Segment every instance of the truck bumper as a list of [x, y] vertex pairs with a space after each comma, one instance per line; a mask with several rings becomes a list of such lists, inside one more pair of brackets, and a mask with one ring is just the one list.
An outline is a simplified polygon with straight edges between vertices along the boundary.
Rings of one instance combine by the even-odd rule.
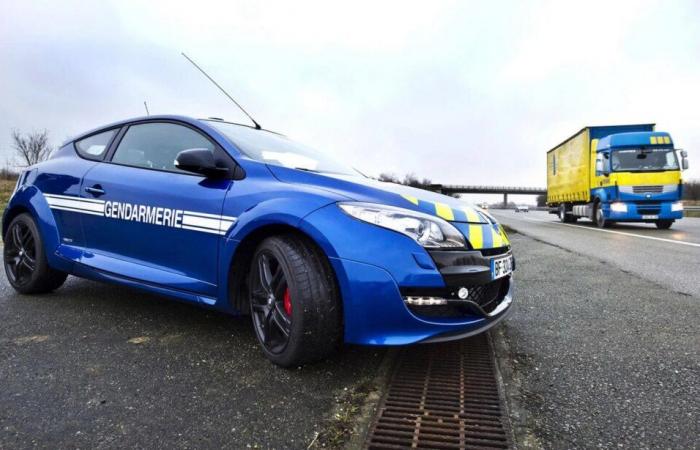
[[[610, 204], [605, 204], [604, 213], [607, 220], [621, 222], [654, 222], [658, 220], [674, 220], [683, 218], [683, 209], [673, 211], [673, 206], [676, 202], [615, 202]], [[616, 210], [614, 205], [624, 204], [626, 207], [626, 211]]]

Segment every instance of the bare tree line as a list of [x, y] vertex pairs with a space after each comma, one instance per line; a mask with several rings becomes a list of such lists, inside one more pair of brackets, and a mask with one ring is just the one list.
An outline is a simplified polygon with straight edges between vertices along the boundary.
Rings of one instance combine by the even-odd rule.
[[33, 131], [24, 133], [14, 128], [11, 132], [11, 147], [13, 151], [13, 155], [6, 160], [5, 167], [0, 168], [0, 179], [13, 179], [17, 177], [17, 168], [27, 167], [48, 159], [53, 149], [50, 143], [50, 139], [48, 130]]

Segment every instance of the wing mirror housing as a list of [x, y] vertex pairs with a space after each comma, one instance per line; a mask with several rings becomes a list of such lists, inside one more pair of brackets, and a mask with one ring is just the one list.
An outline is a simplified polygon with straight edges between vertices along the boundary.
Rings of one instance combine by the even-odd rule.
[[605, 177], [609, 176], [609, 171], [605, 169], [607, 166], [606, 161], [607, 163], [606, 159], [608, 159], [608, 155], [603, 153], [602, 157], [598, 157], [595, 162], [595, 167], [596, 173], [600, 174], [601, 172]]
[[222, 165], [217, 164], [214, 154], [211, 150], [204, 148], [194, 148], [184, 150], [178, 153], [174, 163], [178, 169], [203, 175], [208, 178], [223, 178], [229, 175], [229, 169]]
[[686, 150], [680, 150], [679, 152], [681, 156], [681, 166], [682, 170], [688, 170], [689, 167], [689, 163], [687, 158], [688, 154]]
[[601, 173], [603, 172], [604, 168], [603, 162], [602, 159], [597, 159], [596, 162], [596, 166], [595, 168], [596, 172]]

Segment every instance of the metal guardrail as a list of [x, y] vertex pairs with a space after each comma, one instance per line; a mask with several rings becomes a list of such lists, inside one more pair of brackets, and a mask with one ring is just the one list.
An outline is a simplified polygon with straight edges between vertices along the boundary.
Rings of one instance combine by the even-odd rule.
[[537, 195], [546, 194], [546, 189], [539, 187], [506, 186], [466, 185], [434, 184], [429, 189], [447, 194], [454, 193], [482, 193], [505, 194], [520, 194]]
[[700, 212], [700, 205], [697, 206], [693, 205], [684, 205], [684, 211], [696, 211]]

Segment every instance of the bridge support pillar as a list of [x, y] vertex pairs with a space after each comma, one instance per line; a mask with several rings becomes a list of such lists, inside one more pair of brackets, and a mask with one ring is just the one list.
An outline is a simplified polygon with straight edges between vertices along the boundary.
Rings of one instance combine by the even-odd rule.
[[508, 193], [504, 193], [503, 200], [503, 207], [506, 208], [507, 208], [508, 204]]

